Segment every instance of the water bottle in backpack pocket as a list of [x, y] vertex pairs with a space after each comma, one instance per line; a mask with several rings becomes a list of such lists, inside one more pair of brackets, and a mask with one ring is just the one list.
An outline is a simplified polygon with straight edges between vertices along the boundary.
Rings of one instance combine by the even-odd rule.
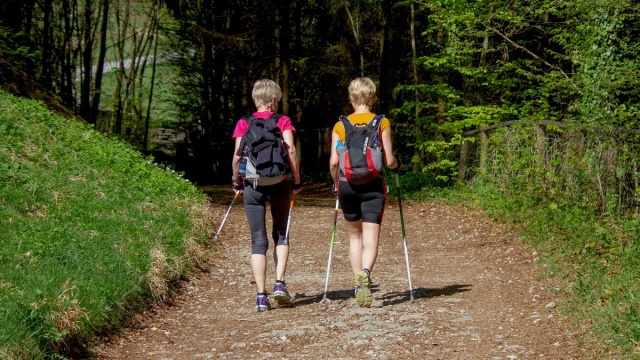
[[339, 157], [339, 173], [341, 174], [345, 174], [345, 170], [344, 166], [345, 162], [345, 155], [347, 151], [347, 148], [341, 140], [338, 140], [336, 147], [336, 151]]
[[382, 145], [380, 141], [379, 140], [378, 136], [376, 136], [373, 141], [370, 147], [371, 152], [371, 156], [373, 164], [373, 167], [379, 171], [381, 171], [383, 167], [382, 149]]
[[247, 168], [247, 164], [248, 160], [246, 156], [242, 156], [239, 164], [238, 173], [239, 177], [244, 178], [246, 177]]

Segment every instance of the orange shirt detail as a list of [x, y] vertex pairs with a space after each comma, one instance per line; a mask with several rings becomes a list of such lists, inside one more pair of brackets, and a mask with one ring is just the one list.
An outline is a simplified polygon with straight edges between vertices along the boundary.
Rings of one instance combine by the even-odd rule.
[[[361, 124], [365, 125], [369, 123], [373, 118], [377, 114], [371, 113], [360, 113], [358, 114], [352, 114], [348, 116], [348, 119], [355, 125]], [[334, 125], [333, 132], [339, 135], [340, 140], [344, 143], [345, 141], [345, 136], [346, 136], [344, 127], [341, 121], [339, 121]], [[380, 125], [379, 132], [380, 134], [388, 128], [390, 127], [390, 121], [385, 117], [382, 121]]]

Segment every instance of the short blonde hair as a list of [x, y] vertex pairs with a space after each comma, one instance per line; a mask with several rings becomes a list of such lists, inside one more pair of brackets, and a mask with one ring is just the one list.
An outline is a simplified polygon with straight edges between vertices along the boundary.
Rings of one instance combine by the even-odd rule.
[[281, 99], [282, 95], [281, 89], [279, 85], [273, 81], [268, 79], [258, 80], [253, 86], [252, 95], [253, 100], [256, 107], [260, 107], [262, 105], [269, 105], [274, 97], [278, 103]]
[[370, 78], [366, 77], [360, 77], [351, 81], [351, 82], [348, 88], [350, 99], [352, 101], [357, 105], [367, 105], [371, 108], [376, 98], [376, 87], [374, 83]]

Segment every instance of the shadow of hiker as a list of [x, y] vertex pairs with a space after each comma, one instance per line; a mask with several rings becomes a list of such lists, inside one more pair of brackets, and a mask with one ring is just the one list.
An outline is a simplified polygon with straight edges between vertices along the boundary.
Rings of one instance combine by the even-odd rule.
[[[337, 290], [327, 291], [326, 295], [326, 299], [330, 301], [344, 300], [348, 299], [355, 298], [355, 288], [351, 289]], [[294, 306], [306, 305], [316, 303], [320, 303], [324, 297], [324, 292], [318, 294], [312, 295], [308, 295], [297, 293], [295, 296]], [[371, 289], [372, 293], [377, 292], [378, 284], [372, 284]]]
[[[324, 292], [312, 295], [296, 294], [294, 304], [296, 306], [313, 304], [314, 303], [320, 303], [324, 297]], [[333, 291], [327, 291], [326, 295], [326, 299], [330, 301], [341, 300], [349, 299], [354, 297], [354, 290], [335, 290]]]
[[[420, 298], [427, 298], [443, 296], [449, 296], [455, 294], [466, 292], [471, 290], [472, 285], [464, 284], [454, 284], [456, 285], [451, 285], [440, 288], [431, 289], [425, 288], [413, 288], [414, 301]], [[410, 301], [410, 290], [399, 292], [394, 292], [388, 293], [378, 299], [383, 301], [383, 306], [399, 304], [400, 303]]]

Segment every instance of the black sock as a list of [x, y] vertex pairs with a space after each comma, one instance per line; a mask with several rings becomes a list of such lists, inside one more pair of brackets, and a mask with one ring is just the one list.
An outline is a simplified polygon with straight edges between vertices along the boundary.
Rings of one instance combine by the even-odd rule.
[[370, 270], [366, 268], [365, 268], [362, 270], [366, 273], [367, 277], [370, 277]]
[[276, 284], [280, 283], [284, 284], [286, 282], [283, 280], [276, 280]]
[[258, 292], [257, 295], [262, 295], [266, 296], [267, 295], [266, 291], [262, 291], [264, 292]]

